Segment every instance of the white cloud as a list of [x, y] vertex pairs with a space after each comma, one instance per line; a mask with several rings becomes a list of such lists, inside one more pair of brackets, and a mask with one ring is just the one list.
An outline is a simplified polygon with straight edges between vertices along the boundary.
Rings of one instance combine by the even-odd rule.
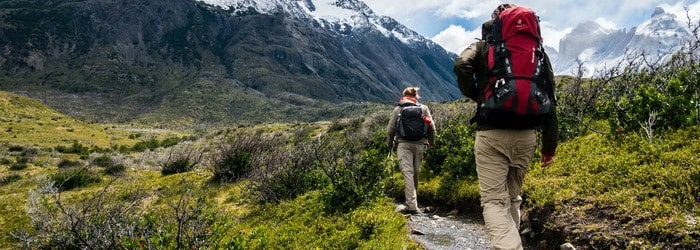
[[432, 38], [431, 40], [439, 44], [448, 51], [458, 54], [463, 50], [470, 44], [476, 40], [475, 38], [481, 38], [481, 33], [480, 29], [476, 30], [468, 31], [461, 26], [451, 25], [448, 28], [442, 31]]
[[555, 50], [559, 51], [559, 42], [566, 34], [570, 33], [573, 28], [557, 29], [552, 23], [548, 22], [543, 22], [540, 24], [544, 45], [545, 45], [555, 49]]
[[[700, 0], [586, 0], [563, 0], [553, 1], [509, 0], [509, 2], [532, 8], [541, 18], [542, 31], [545, 44], [558, 50], [558, 45], [560, 38], [569, 33], [576, 25], [588, 21], [595, 21], [605, 28], [610, 29], [632, 28], [640, 24], [651, 16], [656, 6], [661, 6], [668, 12], [676, 14], [679, 18], [685, 21], [685, 6], [689, 7], [691, 15], [696, 17], [700, 16]], [[466, 47], [475, 37], [480, 37], [480, 24], [489, 18], [492, 11], [503, 0], [363, 0], [379, 15], [391, 16], [410, 28], [421, 27], [423, 33], [438, 34], [431, 39], [448, 50], [456, 53], [461, 52], [460, 48]], [[464, 20], [460, 25], [445, 23], [447, 27], [435, 25], [426, 25], [449, 19], [460, 19]], [[475, 27], [463, 26], [471, 22]]]

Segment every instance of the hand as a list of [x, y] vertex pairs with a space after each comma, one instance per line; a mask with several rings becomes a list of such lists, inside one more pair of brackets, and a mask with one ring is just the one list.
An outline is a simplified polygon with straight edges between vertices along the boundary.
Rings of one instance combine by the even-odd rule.
[[547, 154], [543, 153], [540, 160], [542, 164], [542, 165], [540, 166], [545, 167], [549, 165], [554, 161], [555, 157], [553, 154]]

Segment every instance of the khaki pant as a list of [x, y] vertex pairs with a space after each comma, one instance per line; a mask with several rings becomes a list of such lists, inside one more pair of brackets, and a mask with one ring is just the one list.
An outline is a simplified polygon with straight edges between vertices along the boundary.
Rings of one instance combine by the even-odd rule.
[[403, 143], [398, 143], [397, 154], [399, 161], [399, 165], [401, 170], [405, 185], [404, 189], [407, 209], [410, 210], [418, 210], [417, 195], [418, 181], [420, 169], [420, 164], [422, 160], [425, 149], [425, 145], [422, 143], [411, 143], [405, 142]]
[[486, 228], [491, 238], [491, 244], [496, 249], [522, 249], [522, 244], [519, 232], [520, 220], [520, 206], [522, 202], [521, 193], [524, 176], [534, 155], [537, 144], [535, 130], [506, 130], [496, 129], [494, 130], [477, 131], [474, 148], [480, 189], [481, 203]]

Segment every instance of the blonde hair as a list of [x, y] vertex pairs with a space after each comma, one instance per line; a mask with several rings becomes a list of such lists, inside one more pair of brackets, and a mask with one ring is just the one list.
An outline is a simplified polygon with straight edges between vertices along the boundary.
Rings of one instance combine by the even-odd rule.
[[405, 89], [404, 88], [403, 94], [404, 96], [417, 98], [417, 99], [421, 97], [418, 94], [418, 92], [420, 88], [416, 87], [409, 87]]

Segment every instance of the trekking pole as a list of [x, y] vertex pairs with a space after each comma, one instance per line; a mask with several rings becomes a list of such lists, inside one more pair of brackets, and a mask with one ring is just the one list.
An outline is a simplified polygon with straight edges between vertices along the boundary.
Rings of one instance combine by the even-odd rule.
[[386, 159], [385, 164], [386, 171], [387, 171], [389, 176], [391, 176], [393, 168], [393, 166], [389, 164], [393, 163], [392, 159], [393, 159], [392, 155], [396, 144], [396, 139], [394, 136], [394, 138], [392, 141], [392, 146], [391, 146]]

